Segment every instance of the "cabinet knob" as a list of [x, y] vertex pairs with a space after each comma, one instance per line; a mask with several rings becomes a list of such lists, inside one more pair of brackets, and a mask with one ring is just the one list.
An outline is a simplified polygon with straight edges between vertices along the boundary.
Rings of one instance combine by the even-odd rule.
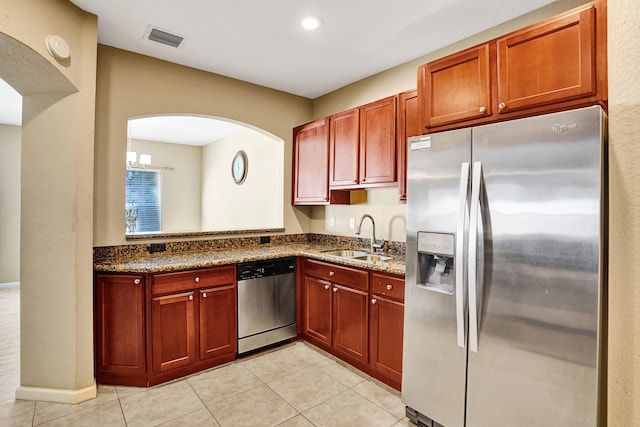
[[377, 302], [377, 299], [373, 298], [372, 300], [371, 298], [371, 303], [374, 304], [378, 303]]
[[333, 292], [337, 292], [338, 290], [337, 286], [336, 288], [335, 286], [333, 289]]
[[329, 276], [334, 276], [335, 274], [335, 272], [334, 271], [330, 271], [329, 274]]
[[134, 284], [136, 284], [137, 285], [141, 283], [141, 279], [137, 278], [135, 279], [134, 280]]
[[330, 285], [326, 284], [325, 283], [324, 287], [327, 291], [330, 287]]
[[199, 277], [195, 277], [194, 281], [196, 282], [194, 283], [199, 283], [200, 282], [200, 278]]
[[479, 108], [479, 111], [480, 113], [484, 113], [488, 110], [485, 109], [487, 108], [483, 106]]
[[387, 284], [386, 287], [387, 290], [390, 291], [394, 288], [393, 287], [391, 284]]
[[189, 295], [188, 299], [191, 301], [193, 300], [193, 295]]
[[207, 297], [207, 293], [205, 292], [202, 293], [203, 298], [206, 298]]
[[506, 108], [506, 104], [503, 102], [501, 102], [498, 104], [498, 108], [501, 110], [505, 108]]

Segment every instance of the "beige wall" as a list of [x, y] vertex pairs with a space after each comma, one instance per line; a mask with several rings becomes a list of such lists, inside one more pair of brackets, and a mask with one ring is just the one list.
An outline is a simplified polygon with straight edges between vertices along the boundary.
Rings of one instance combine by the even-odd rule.
[[[16, 392], [17, 397], [74, 402], [92, 397], [96, 391], [93, 373], [92, 288], [92, 242], [93, 158], [97, 24], [96, 17], [85, 13], [64, 0], [4, 0], [0, 17], [0, 75], [23, 96], [21, 198], [21, 386]], [[69, 60], [58, 62], [47, 53], [44, 42], [48, 34], [58, 34], [69, 42], [71, 56]]]
[[[272, 229], [283, 227], [284, 142], [273, 138], [252, 129], [246, 129], [204, 147], [203, 160], [206, 165], [203, 169], [202, 223], [204, 230], [225, 230]], [[238, 185], [232, 180], [230, 169], [232, 159], [239, 150], [244, 150], [248, 158], [248, 171], [244, 184]]]
[[608, 2], [609, 14], [608, 26], [609, 80], [609, 183], [610, 196], [609, 219], [610, 242], [609, 255], [609, 388], [609, 426], [640, 426], [640, 73], [638, 69], [640, 62], [640, 3], [636, 0], [617, 0]]
[[0, 123], [0, 283], [18, 282], [20, 278], [19, 270], [20, 266], [20, 188], [21, 126], [4, 125]]
[[124, 235], [124, 182], [127, 118], [149, 115], [179, 113], [198, 114], [226, 118], [259, 128], [284, 140], [284, 167], [286, 172], [282, 183], [284, 196], [283, 210], [286, 233], [299, 233], [309, 228], [310, 217], [308, 208], [295, 208], [290, 205], [291, 184], [292, 128], [297, 125], [309, 121], [311, 116], [311, 101], [304, 98], [121, 50], [105, 46], [98, 46], [98, 55], [95, 156], [94, 246], [127, 244]]

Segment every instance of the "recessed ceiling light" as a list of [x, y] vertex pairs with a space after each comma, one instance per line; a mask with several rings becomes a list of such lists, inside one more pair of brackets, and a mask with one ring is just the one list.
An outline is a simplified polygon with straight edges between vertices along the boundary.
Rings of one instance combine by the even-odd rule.
[[308, 30], [312, 30], [316, 29], [322, 24], [322, 20], [320, 18], [313, 16], [309, 16], [302, 19], [301, 23], [302, 27]]

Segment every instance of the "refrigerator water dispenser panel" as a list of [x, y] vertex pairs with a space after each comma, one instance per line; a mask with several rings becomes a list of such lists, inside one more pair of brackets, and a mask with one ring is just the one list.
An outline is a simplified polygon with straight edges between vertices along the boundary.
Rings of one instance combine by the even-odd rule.
[[455, 277], [454, 264], [455, 240], [455, 236], [451, 234], [427, 232], [418, 232], [417, 239], [418, 273], [417, 277], [418, 281], [417, 286], [421, 288], [451, 295], [454, 293]]

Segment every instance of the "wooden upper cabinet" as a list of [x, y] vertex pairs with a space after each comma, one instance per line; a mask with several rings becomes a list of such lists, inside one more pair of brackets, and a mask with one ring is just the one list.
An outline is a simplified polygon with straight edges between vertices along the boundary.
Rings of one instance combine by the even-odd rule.
[[585, 7], [512, 33], [497, 40], [498, 70], [498, 112], [500, 113], [582, 97], [596, 95], [596, 10], [594, 4]]
[[396, 182], [396, 110], [397, 96], [392, 96], [362, 106], [333, 115], [330, 124], [330, 178], [329, 185], [330, 189], [358, 188], [381, 186]]
[[329, 188], [354, 186], [358, 184], [359, 162], [359, 110], [356, 108], [331, 116], [330, 125], [330, 177]]
[[401, 202], [406, 202], [406, 179], [407, 157], [407, 141], [409, 137], [422, 135], [423, 131], [421, 115], [419, 106], [417, 90], [412, 90], [400, 94], [398, 98], [397, 133], [397, 149], [398, 153], [397, 160], [397, 166], [399, 193], [399, 198]]
[[396, 181], [396, 108], [397, 96], [392, 96], [365, 105], [360, 108], [360, 143], [359, 182], [364, 185], [394, 182]]
[[429, 128], [492, 115], [490, 49], [490, 44], [483, 44], [429, 63], [422, 66], [419, 72], [419, 88], [424, 110], [425, 127]]
[[485, 43], [421, 66], [418, 74], [419, 96], [423, 112], [425, 130], [430, 132], [517, 118], [598, 104], [606, 109], [607, 97], [607, 23], [606, 0], [597, 0], [556, 16], [526, 27]]
[[293, 133], [293, 181], [292, 204], [297, 205], [313, 204], [313, 205], [329, 203], [329, 119], [325, 118], [294, 128]]

